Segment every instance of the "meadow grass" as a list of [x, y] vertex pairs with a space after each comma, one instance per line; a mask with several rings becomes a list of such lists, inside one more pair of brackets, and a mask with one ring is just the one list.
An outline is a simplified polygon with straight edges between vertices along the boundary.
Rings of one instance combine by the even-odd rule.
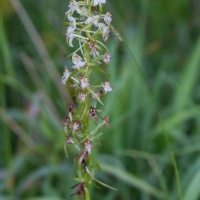
[[[63, 149], [64, 136], [61, 120], [65, 114], [64, 105], [72, 98], [67, 90], [61, 83], [61, 78], [64, 65], [71, 65], [71, 61], [66, 58], [71, 52], [66, 45], [65, 29], [63, 17], [69, 1], [36, 1], [2, 0], [0, 10], [0, 106], [0, 199], [54, 200], [77, 199], [68, 197], [73, 193], [69, 188], [76, 183], [73, 179], [75, 172], [73, 168], [73, 157], [66, 158]], [[115, 26], [125, 39], [140, 67], [161, 115], [169, 141], [177, 163], [181, 184], [183, 200], [198, 200], [200, 196], [199, 184], [200, 176], [200, 159], [199, 155], [200, 129], [200, 108], [199, 104], [200, 94], [199, 90], [200, 42], [198, 20], [198, 7], [195, 1], [175, 1], [170, 0], [166, 2], [156, 1], [151, 2], [147, 0], [139, 1], [126, 0], [126, 5], [121, 1], [109, 0], [106, 9], [112, 12]], [[105, 98], [105, 115], [109, 115], [111, 119], [111, 129], [104, 130], [101, 140], [101, 146], [93, 151], [101, 166], [101, 171], [96, 171], [96, 177], [102, 181], [118, 189], [117, 192], [98, 185], [91, 186], [91, 199], [120, 200], [135, 200], [165, 199], [175, 200], [179, 199], [176, 178], [169, 150], [161, 128], [156, 108], [140, 73], [125, 45], [113, 37], [107, 44], [113, 58], [107, 70], [111, 77], [110, 81], [115, 88], [113, 92]], [[71, 155], [76, 153], [74, 149], [68, 149]], [[95, 80], [101, 78], [93, 76]]]

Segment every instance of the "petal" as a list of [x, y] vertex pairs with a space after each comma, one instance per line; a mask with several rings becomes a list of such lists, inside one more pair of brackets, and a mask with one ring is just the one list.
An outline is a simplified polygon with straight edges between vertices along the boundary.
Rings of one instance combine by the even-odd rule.
[[85, 62], [81, 62], [80, 60], [79, 65], [81, 67], [85, 66], [86, 63]]
[[81, 14], [81, 11], [78, 7], [77, 5], [76, 12], [79, 14]]
[[87, 24], [91, 23], [92, 19], [92, 17], [89, 17], [85, 22], [85, 24]]
[[94, 5], [95, 6], [99, 4], [99, 0], [94, 0], [93, 6]]
[[74, 47], [72, 43], [72, 42], [74, 38], [72, 37], [70, 37], [69, 40], [69, 45], [70, 47]]
[[69, 15], [71, 14], [68, 14], [68, 15], [68, 20], [71, 21], [75, 21], [75, 18]]

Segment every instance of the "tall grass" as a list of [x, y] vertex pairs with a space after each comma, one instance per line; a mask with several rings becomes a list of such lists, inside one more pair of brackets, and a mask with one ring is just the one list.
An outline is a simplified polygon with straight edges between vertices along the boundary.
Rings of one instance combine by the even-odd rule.
[[[16, 199], [41, 200], [47, 199], [57, 200], [68, 199], [71, 193], [69, 189], [76, 182], [72, 179], [74, 175], [72, 158], [66, 159], [63, 150], [63, 143], [64, 137], [62, 129], [61, 120], [65, 113], [63, 109], [71, 94], [61, 84], [61, 76], [64, 65], [71, 66], [71, 62], [65, 58], [70, 53], [65, 44], [65, 27], [62, 23], [64, 14], [67, 9], [68, 2], [62, 0], [56, 1], [34, 1], [4, 0], [1, 9], [3, 8], [0, 19], [0, 92], [0, 190], [0, 199]], [[198, 17], [198, 6], [196, 1], [149, 1], [127, 0], [125, 5], [122, 1], [109, 0], [107, 9], [113, 13], [116, 28], [120, 30], [139, 64], [161, 114], [170, 143], [177, 162], [184, 200], [198, 200], [200, 196], [199, 184], [200, 176], [200, 163], [199, 150], [200, 134], [199, 101], [200, 97], [199, 86], [200, 46], [199, 27], [196, 21]], [[102, 137], [102, 146], [95, 151], [101, 166], [101, 170], [95, 174], [99, 179], [118, 189], [117, 192], [94, 185], [91, 189], [92, 199], [98, 200], [137, 199], [163, 199], [178, 200], [177, 185], [172, 163], [167, 145], [161, 130], [155, 107], [139, 72], [125, 46], [119, 43], [114, 38], [107, 43], [113, 58], [107, 71], [112, 74], [110, 82], [115, 86], [115, 90], [105, 100], [105, 109], [111, 120], [111, 128]]]

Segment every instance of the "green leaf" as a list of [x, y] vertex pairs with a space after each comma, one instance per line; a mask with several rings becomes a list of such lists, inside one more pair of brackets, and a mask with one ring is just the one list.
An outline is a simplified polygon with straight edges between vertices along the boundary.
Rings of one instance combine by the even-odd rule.
[[112, 175], [118, 179], [131, 186], [139, 189], [140, 190], [158, 198], [163, 199], [165, 198], [165, 194], [163, 192], [144, 181], [140, 178], [128, 172], [124, 169], [103, 163], [101, 165], [102, 172], [103, 171]]
[[200, 182], [200, 171], [198, 171], [192, 178], [189, 182], [184, 194], [184, 200], [199, 200], [200, 194], [199, 184]]

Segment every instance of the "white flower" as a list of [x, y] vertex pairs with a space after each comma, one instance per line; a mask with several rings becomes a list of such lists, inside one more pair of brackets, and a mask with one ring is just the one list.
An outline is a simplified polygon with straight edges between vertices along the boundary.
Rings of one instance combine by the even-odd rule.
[[109, 30], [108, 26], [107, 26], [103, 23], [98, 23], [98, 25], [102, 32], [103, 33], [109, 32]]
[[86, 77], [81, 77], [80, 82], [79, 84], [82, 89], [90, 87], [89, 86], [89, 79]]
[[106, 12], [106, 14], [104, 18], [104, 21], [109, 25], [110, 24], [112, 20], [112, 16], [110, 12]]
[[114, 88], [110, 86], [110, 85], [109, 81], [104, 82], [101, 86], [103, 87], [105, 93], [112, 91]]
[[70, 75], [69, 71], [67, 67], [65, 67], [62, 78], [62, 84], [64, 84], [65, 86], [67, 79], [68, 81], [68, 79]]
[[110, 61], [112, 57], [112, 55], [110, 55], [110, 54], [106, 52], [104, 56], [103, 62], [105, 63], [103, 64], [108, 64]]
[[93, 6], [94, 5], [95, 6], [99, 4], [106, 3], [106, 0], [94, 0]]
[[67, 15], [68, 13], [76, 11], [78, 14], [81, 14], [81, 10], [79, 8], [79, 4], [74, 0], [72, 1], [70, 1], [70, 5], [69, 6], [68, 5], [69, 9], [65, 14]]
[[68, 14], [68, 19], [70, 22], [70, 26], [68, 28], [67, 32], [69, 33], [73, 32], [76, 28], [76, 19], [73, 17], [69, 15], [71, 14]]
[[96, 42], [92, 42], [91, 40], [88, 40], [87, 44], [90, 48], [90, 54], [94, 57], [100, 56], [99, 55], [99, 53], [97, 49], [98, 46], [97, 46]]
[[84, 151], [86, 151], [90, 154], [92, 149], [97, 147], [93, 146], [91, 142], [87, 139], [84, 144]]
[[104, 42], [107, 42], [109, 34], [109, 32], [105, 32], [104, 34], [103, 32], [103, 38]]
[[91, 23], [95, 25], [97, 28], [98, 26], [98, 22], [99, 16], [97, 15], [90, 17], [85, 21], [85, 24], [90, 24]]
[[72, 42], [75, 37], [76, 36], [72, 33], [74, 32], [68, 32], [68, 30], [67, 28], [66, 34], [69, 46], [73, 47], [73, 46]]
[[71, 136], [68, 135], [66, 142], [66, 144], [73, 144], [74, 142], [71, 137]]
[[[88, 156], [88, 151], [83, 150], [80, 155], [79, 158], [79, 163], [83, 163]], [[85, 165], [85, 167], [86, 167], [86, 166]]]
[[107, 26], [103, 23], [98, 23], [98, 25], [102, 32], [103, 36], [103, 40], [106, 42], [107, 42], [109, 33], [109, 29], [108, 26]]
[[88, 116], [89, 118], [93, 118], [93, 119], [97, 117], [97, 112], [96, 108], [95, 108], [91, 106], [89, 112]]
[[75, 64], [72, 68], [73, 70], [76, 69], [80, 69], [80, 68], [85, 66], [86, 64], [83, 60], [82, 62], [82, 58], [80, 56], [75, 53], [74, 53], [72, 57], [72, 61], [74, 65]]
[[62, 121], [64, 126], [67, 126], [70, 122], [70, 118], [69, 117], [65, 117], [65, 119], [64, 117]]
[[84, 102], [87, 96], [87, 93], [83, 92], [84, 91], [79, 91], [79, 92], [78, 96], [76, 100], [79, 101], [80, 101]]
[[79, 131], [81, 124], [79, 121], [75, 121], [73, 124], [73, 127], [72, 127], [74, 131]]

